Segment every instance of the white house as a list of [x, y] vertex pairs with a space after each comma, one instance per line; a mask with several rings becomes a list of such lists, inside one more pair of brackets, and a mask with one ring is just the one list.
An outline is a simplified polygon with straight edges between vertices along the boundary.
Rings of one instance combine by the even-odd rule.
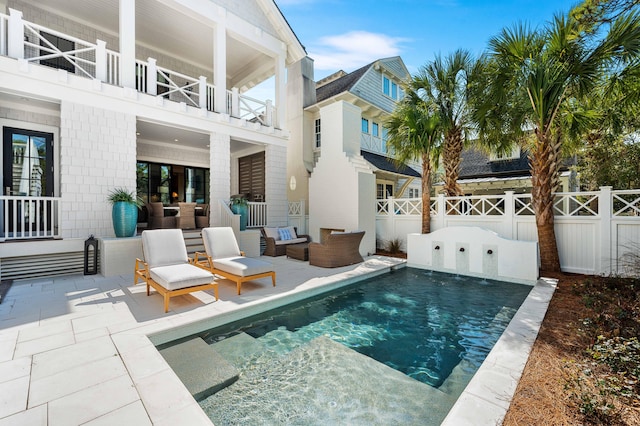
[[[309, 223], [309, 233], [315, 241], [320, 240], [320, 228], [356, 230], [365, 230], [366, 234], [360, 247], [362, 254], [372, 253], [376, 250], [375, 213], [376, 199], [389, 196], [402, 197], [419, 197], [421, 175], [409, 166], [397, 167], [386, 148], [386, 131], [383, 124], [403, 94], [400, 83], [410, 76], [400, 56], [377, 60], [350, 73], [339, 71], [317, 82], [315, 86], [315, 96], [306, 96], [302, 134], [303, 144], [297, 155], [290, 149], [288, 168], [297, 189], [290, 189], [289, 200], [308, 199]], [[307, 74], [307, 81], [314, 77]]]
[[[272, 225], [287, 224], [287, 200], [287, 78], [296, 80], [296, 64], [305, 57], [304, 49], [272, 0], [105, 0], [70, 2], [66, 0], [0, 0], [0, 125], [2, 132], [3, 191], [0, 197], [0, 276], [19, 261], [53, 270], [83, 251], [83, 242], [90, 234], [102, 238], [114, 237], [110, 207], [105, 198], [116, 186], [141, 191], [143, 199], [170, 202], [174, 198], [211, 204], [211, 225], [228, 223], [223, 203], [231, 194], [242, 193], [262, 203], [263, 221]], [[271, 95], [262, 100], [248, 97], [245, 92], [271, 77], [274, 83]]]

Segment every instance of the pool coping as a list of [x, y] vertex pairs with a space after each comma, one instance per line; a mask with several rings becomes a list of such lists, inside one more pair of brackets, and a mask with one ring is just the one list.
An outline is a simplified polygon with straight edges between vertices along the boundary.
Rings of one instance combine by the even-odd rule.
[[539, 278], [533, 288], [477, 371], [445, 418], [441, 425], [449, 426], [501, 424], [508, 410], [513, 397], [553, 295], [557, 286], [557, 279]]

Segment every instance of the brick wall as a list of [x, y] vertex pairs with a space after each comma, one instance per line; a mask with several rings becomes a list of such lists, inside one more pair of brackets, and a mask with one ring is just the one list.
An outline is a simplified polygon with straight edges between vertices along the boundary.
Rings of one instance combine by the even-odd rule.
[[85, 238], [92, 234], [99, 237], [114, 237], [111, 217], [111, 206], [106, 200], [110, 191], [117, 187], [123, 187], [136, 192], [136, 119], [134, 115], [111, 111], [91, 106], [68, 102], [62, 102], [61, 107], [60, 132], [60, 169], [62, 208], [62, 238]]

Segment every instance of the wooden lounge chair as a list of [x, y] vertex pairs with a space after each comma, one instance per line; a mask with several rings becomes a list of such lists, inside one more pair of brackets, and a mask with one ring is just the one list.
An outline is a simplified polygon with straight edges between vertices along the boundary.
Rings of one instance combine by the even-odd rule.
[[234, 234], [232, 228], [228, 227], [211, 227], [202, 229], [202, 237], [206, 252], [207, 253], [195, 252], [195, 265], [205, 269], [215, 274], [236, 282], [237, 288], [237, 294], [241, 295], [241, 287], [243, 282], [271, 276], [274, 288], [276, 284], [276, 275], [272, 264], [258, 259], [244, 257], [244, 253], [240, 251]]
[[311, 265], [329, 268], [345, 266], [363, 262], [363, 259], [359, 252], [360, 243], [366, 231], [346, 232], [337, 232], [335, 231], [327, 235], [323, 243], [309, 243], [308, 252], [309, 250], [309, 264]]
[[164, 311], [168, 313], [169, 298], [203, 290], [213, 289], [216, 300], [218, 300], [218, 283], [215, 282], [213, 274], [193, 265], [188, 257], [182, 231], [178, 229], [164, 229], [160, 230], [146, 230], [142, 232], [142, 241], [144, 260], [137, 258], [135, 264], [134, 284], [137, 284], [139, 279], [147, 283], [147, 295], [150, 295], [150, 286], [164, 296]]

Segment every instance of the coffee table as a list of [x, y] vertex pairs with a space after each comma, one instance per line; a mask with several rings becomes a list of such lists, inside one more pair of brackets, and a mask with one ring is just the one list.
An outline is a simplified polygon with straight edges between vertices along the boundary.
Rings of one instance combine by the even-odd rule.
[[291, 258], [304, 261], [308, 261], [308, 243], [301, 243], [299, 244], [295, 244], [287, 245], [286, 250], [286, 255]]

